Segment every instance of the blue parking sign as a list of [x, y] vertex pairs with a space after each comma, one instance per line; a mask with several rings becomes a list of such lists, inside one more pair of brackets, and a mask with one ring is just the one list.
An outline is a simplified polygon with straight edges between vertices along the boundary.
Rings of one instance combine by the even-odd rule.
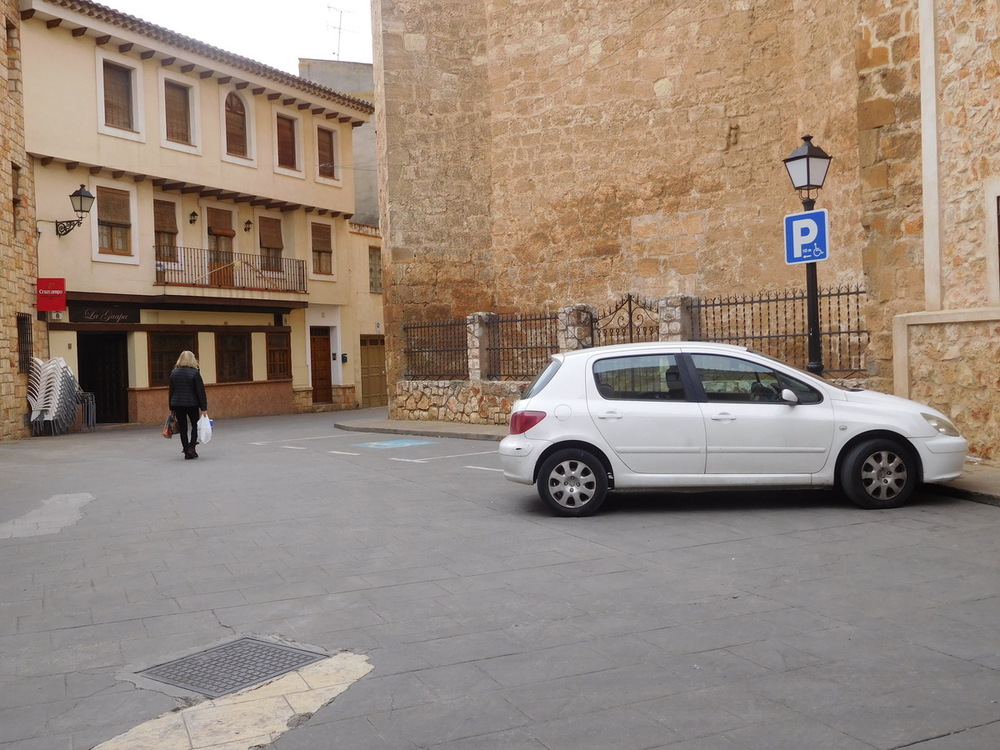
[[829, 259], [829, 234], [828, 213], [826, 209], [822, 209], [788, 215], [784, 219], [785, 252], [787, 264], [809, 263]]

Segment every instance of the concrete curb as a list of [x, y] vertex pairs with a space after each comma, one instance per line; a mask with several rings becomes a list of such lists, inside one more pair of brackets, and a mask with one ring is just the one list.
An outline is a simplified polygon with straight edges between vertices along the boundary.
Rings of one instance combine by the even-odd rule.
[[456, 423], [438, 423], [415, 421], [370, 420], [358, 420], [347, 422], [335, 422], [333, 426], [346, 431], [410, 435], [430, 437], [446, 437], [498, 442], [509, 433], [508, 427], [504, 425], [468, 425]]

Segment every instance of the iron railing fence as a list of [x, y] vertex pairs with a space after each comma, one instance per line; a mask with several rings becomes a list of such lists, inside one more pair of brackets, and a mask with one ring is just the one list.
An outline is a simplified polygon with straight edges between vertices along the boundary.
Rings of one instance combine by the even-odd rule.
[[156, 283], [162, 285], [174, 285], [262, 291], [307, 293], [306, 261], [288, 258], [185, 247], [169, 246], [156, 246]]
[[[742, 345], [784, 361], [804, 368], [808, 359], [807, 297], [805, 290], [787, 290], [754, 295], [737, 295], [695, 300], [691, 305], [692, 339]], [[819, 290], [820, 328], [824, 373], [844, 377], [867, 373], [866, 352], [870, 333], [864, 326], [863, 306], [866, 301], [866, 291], [857, 284]]]
[[[691, 329], [691, 339], [742, 345], [805, 369], [808, 349], [806, 293], [803, 289], [758, 294], [687, 300], [684, 311]], [[530, 380], [546, 366], [552, 353], [559, 351], [559, 313], [517, 313], [485, 316], [486, 328], [480, 368], [484, 380]], [[824, 373], [838, 378], [867, 374], [866, 352], [870, 334], [863, 324], [866, 292], [861, 286], [844, 286], [819, 290], [820, 318]], [[468, 318], [404, 324], [406, 366], [404, 376], [409, 379], [469, 379]], [[658, 306], [628, 294], [613, 305], [590, 316], [590, 339], [576, 342], [582, 346], [658, 340], [661, 332]]]
[[591, 317], [592, 342], [596, 346], [624, 343], [647, 342], [656, 342], [659, 336], [659, 315], [656, 303], [645, 300], [628, 293], [614, 304], [600, 311]]
[[552, 354], [559, 351], [558, 338], [558, 313], [513, 313], [491, 316], [487, 344], [487, 362], [483, 368], [484, 378], [491, 380], [530, 380], [546, 367]]
[[467, 330], [468, 324], [466, 318], [438, 321], [404, 324], [403, 329], [405, 346], [404, 350], [406, 365], [404, 374], [407, 379], [426, 380], [467, 379], [469, 375]]

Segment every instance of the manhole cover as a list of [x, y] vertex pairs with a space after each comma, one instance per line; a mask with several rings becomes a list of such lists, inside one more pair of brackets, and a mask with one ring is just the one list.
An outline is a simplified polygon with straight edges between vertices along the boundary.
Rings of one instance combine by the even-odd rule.
[[252, 638], [241, 639], [144, 670], [137, 673], [154, 680], [199, 693], [211, 698], [215, 698], [276, 677], [328, 657], [323, 654]]

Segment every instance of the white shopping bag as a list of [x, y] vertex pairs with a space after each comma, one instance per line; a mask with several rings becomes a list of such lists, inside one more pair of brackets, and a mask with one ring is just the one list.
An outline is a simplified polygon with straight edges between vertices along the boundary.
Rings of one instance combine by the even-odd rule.
[[207, 414], [202, 414], [198, 421], [197, 426], [198, 442], [201, 444], [208, 443], [212, 437], [212, 421]]

